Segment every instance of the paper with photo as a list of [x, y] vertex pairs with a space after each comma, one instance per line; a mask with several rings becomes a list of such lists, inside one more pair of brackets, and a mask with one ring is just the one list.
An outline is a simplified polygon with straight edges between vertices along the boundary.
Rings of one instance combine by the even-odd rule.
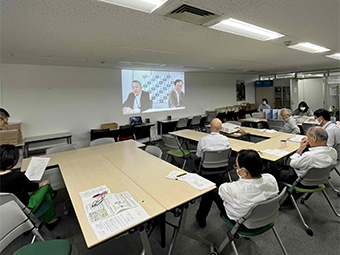
[[29, 180], [34, 181], [40, 181], [42, 177], [50, 159], [51, 158], [44, 158], [36, 157], [32, 157], [32, 158], [25, 173], [25, 174]]
[[93, 196], [101, 194], [104, 192], [107, 194], [111, 193], [109, 189], [108, 189], [106, 185], [103, 185], [92, 189], [81, 192], [79, 194], [83, 202], [87, 200], [89, 200], [93, 198]]

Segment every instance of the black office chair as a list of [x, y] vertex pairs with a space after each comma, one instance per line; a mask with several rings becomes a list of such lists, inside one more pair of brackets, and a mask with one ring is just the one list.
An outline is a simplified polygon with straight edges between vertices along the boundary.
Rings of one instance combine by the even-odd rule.
[[189, 128], [190, 129], [196, 130], [200, 131], [200, 125], [202, 116], [200, 115], [196, 115], [198, 116], [194, 116], [191, 121]]
[[103, 138], [112, 137], [112, 135], [110, 135], [110, 129], [91, 129], [90, 136], [90, 141], [97, 140], [95, 139]]
[[207, 124], [211, 124], [210, 123], [217, 115], [217, 111], [211, 111], [207, 113], [206, 122]]
[[226, 113], [225, 112], [221, 112], [217, 114], [216, 117], [216, 118], [220, 119], [222, 123], [224, 123], [226, 119]]
[[186, 118], [182, 118], [178, 120], [175, 130], [177, 130], [186, 129], [188, 125], [188, 120], [190, 119]]
[[135, 139], [139, 142], [144, 143], [150, 142], [150, 126], [146, 126], [148, 125], [144, 126], [139, 126], [135, 127], [134, 132]]
[[124, 126], [120, 126], [119, 131], [119, 138], [118, 136], [119, 141], [122, 141], [132, 139], [136, 140], [135, 138], [134, 129], [135, 131], [134, 126], [130, 125], [122, 125]]
[[245, 119], [246, 111], [245, 110], [241, 110], [239, 111], [237, 116], [238, 120], [243, 119]]
[[232, 121], [233, 119], [234, 111], [228, 111], [226, 114], [226, 121]]

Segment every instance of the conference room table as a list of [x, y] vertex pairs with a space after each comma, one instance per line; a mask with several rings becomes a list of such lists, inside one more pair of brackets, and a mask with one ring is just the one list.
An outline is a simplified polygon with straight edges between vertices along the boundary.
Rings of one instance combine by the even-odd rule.
[[[271, 138], [263, 140], [263, 141], [256, 143], [246, 141], [232, 138], [228, 138], [229, 140], [229, 145], [232, 150], [237, 152], [243, 149], [252, 149], [258, 151], [262, 159], [272, 161], [276, 161], [296, 151], [299, 147], [300, 143], [286, 140], [290, 138], [294, 138], [297, 135], [279, 132], [273, 133], [269, 133], [263, 132], [253, 128], [247, 128], [246, 130], [251, 134], [266, 137], [271, 136]], [[169, 134], [186, 139], [198, 142], [202, 137], [209, 135], [209, 134], [192, 130], [185, 129], [183, 130], [171, 132]], [[278, 149], [287, 152], [285, 155], [273, 155], [262, 151], [267, 149], [272, 149], [270, 150]], [[286, 141], [286, 148], [281, 148], [281, 139]]]
[[[206, 193], [216, 188], [216, 185], [201, 191], [184, 182], [165, 178], [172, 170], [183, 171], [175, 166], [143, 151], [144, 150], [138, 149], [144, 145], [133, 140], [126, 141], [86, 148], [42, 156], [50, 158], [48, 166], [53, 166], [58, 165], [63, 178], [88, 248], [95, 246], [106, 240], [125, 232], [132, 228], [136, 227], [136, 225], [131, 226], [102, 240], [98, 240], [87, 219], [85, 213], [79, 193], [83, 191], [103, 185], [105, 185], [110, 189], [112, 193], [119, 193], [127, 190], [131, 195], [146, 211], [150, 217], [146, 220], [150, 220], [158, 216], [163, 217], [164, 226], [161, 223], [162, 247], [165, 247], [165, 212], [178, 209], [177, 213], [181, 224], [175, 230], [169, 251], [170, 255], [178, 233], [186, 235], [191, 238], [213, 247], [213, 244], [205, 240], [186, 230], [185, 226], [187, 210], [191, 202]], [[144, 231], [140, 231], [143, 247], [147, 254], [152, 254], [148, 240], [145, 234], [145, 226]], [[31, 159], [25, 159], [23, 163], [22, 171], [26, 170]]]

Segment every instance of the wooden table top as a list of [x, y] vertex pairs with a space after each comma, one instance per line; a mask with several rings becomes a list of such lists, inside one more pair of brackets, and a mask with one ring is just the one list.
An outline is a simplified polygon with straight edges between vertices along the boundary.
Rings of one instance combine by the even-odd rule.
[[202, 195], [208, 191], [215, 189], [215, 187], [213, 187], [200, 191], [184, 182], [165, 178], [172, 170], [184, 171], [165, 161], [136, 148], [134, 149], [129, 149], [116, 151], [103, 154], [107, 159], [154, 198], [159, 203], [168, 210], [175, 208], [180, 205]]
[[[46, 157], [50, 159], [48, 166], [54, 166], [66, 161], [74, 160], [80, 158], [84, 158], [110, 151], [114, 150], [118, 150], [126, 148], [136, 148], [145, 146], [145, 145], [134, 140], [125, 141], [114, 143], [97, 146], [92, 147], [88, 147], [80, 149], [69, 151], [46, 155], [40, 157]], [[21, 172], [25, 172], [30, 162], [31, 158], [27, 158], [23, 160], [22, 165]]]
[[[93, 156], [87, 157], [60, 163], [59, 166], [69, 195], [71, 200], [79, 223], [88, 248], [90, 248], [131, 228], [131, 226], [102, 240], [98, 240], [87, 218], [83, 207], [83, 203], [80, 197], [79, 193], [105, 184], [111, 191], [111, 193], [120, 193], [126, 191], [134, 198], [136, 202], [140, 204], [149, 215], [150, 219], [165, 212], [165, 208], [162, 206], [146, 192], [104, 157], [101, 155], [95, 155]], [[136, 225], [139, 225], [141, 222]]]

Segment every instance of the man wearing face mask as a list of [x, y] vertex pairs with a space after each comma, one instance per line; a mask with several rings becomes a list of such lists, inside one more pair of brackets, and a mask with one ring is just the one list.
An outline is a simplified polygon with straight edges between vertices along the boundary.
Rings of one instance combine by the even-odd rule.
[[330, 121], [330, 114], [327, 110], [323, 109], [318, 109], [318, 110], [314, 112], [314, 117], [321, 127], [326, 131], [328, 135], [327, 146], [333, 147], [338, 144], [340, 144], [340, 127]]
[[313, 116], [313, 112], [308, 106], [306, 102], [302, 101], [301, 101], [298, 106], [298, 109], [294, 110], [293, 115], [298, 116], [305, 116], [309, 117]]
[[213, 200], [221, 212], [230, 219], [235, 221], [246, 214], [253, 205], [270, 198], [275, 197], [278, 193], [278, 186], [274, 177], [270, 174], [262, 174], [262, 162], [260, 157], [255, 150], [240, 150], [236, 159], [236, 169], [240, 179], [237, 180], [230, 183], [225, 183], [220, 186], [217, 195], [217, 191], [212, 191], [202, 196], [199, 209], [196, 214], [196, 218], [200, 227], [206, 227], [206, 217], [208, 216]]
[[269, 106], [268, 101], [265, 97], [264, 99], [263, 97], [262, 102], [259, 106], [258, 108], [258, 112], [261, 112], [262, 114], [263, 110], [270, 109], [271, 109], [270, 104]]

